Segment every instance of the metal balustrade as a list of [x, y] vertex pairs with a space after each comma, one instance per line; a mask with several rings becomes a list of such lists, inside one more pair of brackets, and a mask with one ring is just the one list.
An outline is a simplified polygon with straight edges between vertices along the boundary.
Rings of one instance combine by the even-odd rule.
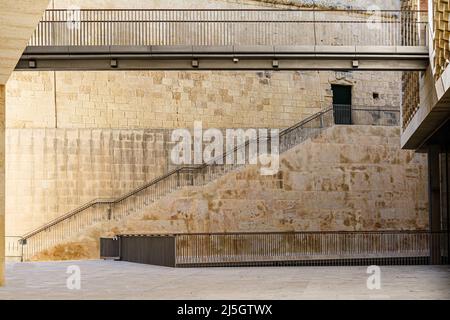
[[316, 8], [308, 9], [225, 9], [212, 10], [142, 9], [47, 10], [29, 42], [29, 46], [253, 46], [257, 45], [264, 46], [394, 46], [426, 46], [426, 31], [427, 22], [420, 18], [422, 11], [405, 11], [385, 10], [379, 11], [357, 10], [321, 10]]
[[381, 108], [376, 109], [372, 108], [354, 107], [355, 108], [350, 107], [352, 106], [335, 104], [333, 107], [333, 117], [336, 124], [349, 124], [368, 125], [389, 126], [393, 126], [397, 125], [400, 121], [400, 113], [396, 110]]
[[443, 246], [439, 248], [440, 256], [439, 263], [448, 262], [447, 233], [432, 233], [425, 231], [351, 231], [347, 232], [331, 231], [324, 232], [264, 232], [242, 233], [192, 234], [175, 234], [176, 246], [176, 266], [209, 266], [250, 265], [254, 266], [278, 263], [278, 265], [357, 265], [374, 264], [428, 264], [430, 260], [430, 251], [431, 245]]
[[[262, 266], [277, 265], [288, 266], [292, 265], [313, 266], [375, 265], [440, 264], [448, 264], [448, 232], [416, 231], [329, 231], [279, 232], [242, 232], [174, 234], [161, 235], [153, 234], [141, 234], [119, 235], [113, 239], [102, 238], [100, 250], [102, 258], [113, 258], [118, 260], [173, 267], [237, 266]], [[114, 248], [112, 256], [108, 256], [109, 252], [108, 248]]]
[[[118, 221], [129, 215], [140, 212], [159, 199], [181, 188], [191, 186], [202, 186], [220, 177], [249, 163], [249, 149], [252, 142], [248, 140], [243, 144], [239, 145], [227, 153], [220, 154], [209, 162], [196, 166], [184, 166], [174, 169], [144, 185], [116, 199], [100, 199], [94, 200], [71, 211], [35, 230], [23, 236], [21, 240], [23, 247], [23, 257], [26, 261], [38, 253], [55, 245], [61, 243], [89, 227], [101, 222]], [[311, 116], [288, 128], [281, 130], [279, 134], [279, 152], [282, 153], [310, 138], [317, 136], [321, 132], [334, 124], [333, 108], [328, 108]], [[352, 124], [399, 125], [399, 111], [391, 108], [358, 108], [354, 107], [352, 112], [360, 115], [353, 118], [362, 122], [354, 121]], [[243, 163], [237, 161], [237, 154], [245, 150], [245, 159]], [[227, 157], [233, 154], [233, 162], [227, 163]], [[269, 154], [271, 144], [267, 142]], [[270, 142], [270, 136], [265, 138]], [[258, 138], [256, 142], [263, 142]], [[367, 116], [361, 116], [364, 112]], [[218, 164], [220, 160], [224, 164]]]

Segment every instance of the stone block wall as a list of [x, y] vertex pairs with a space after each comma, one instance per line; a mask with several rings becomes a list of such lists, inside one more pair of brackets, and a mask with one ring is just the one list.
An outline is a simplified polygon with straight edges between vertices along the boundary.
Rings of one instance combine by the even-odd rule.
[[[6, 226], [8, 236], [20, 235], [95, 198], [109, 198], [128, 191], [168, 170], [171, 166], [166, 154], [170, 148], [169, 135], [172, 129], [192, 128], [194, 120], [202, 120], [204, 128], [284, 128], [332, 104], [331, 84], [352, 85], [353, 105], [376, 108], [381, 106], [400, 107], [401, 74], [397, 72], [386, 73], [368, 72], [173, 72], [140, 71], [94, 72], [14, 72], [6, 87], [7, 114], [6, 149], [7, 168], [6, 183], [8, 193]], [[311, 1], [196, 0], [187, 2], [183, 0], [157, 1], [127, 0], [53, 0], [49, 8], [66, 8], [73, 5], [83, 8], [231, 8], [293, 7], [311, 6]], [[317, 6], [342, 8], [347, 6], [364, 9], [373, 4], [388, 9], [398, 9], [399, 1], [324, 0], [315, 2]], [[162, 137], [157, 143], [152, 140], [151, 135]]]
[[167, 172], [168, 162], [167, 154], [169, 147], [168, 130], [148, 130], [138, 129], [122, 130], [100, 129], [8, 129], [6, 140], [6, 181], [7, 186], [6, 221], [8, 235], [20, 236], [81, 205], [95, 199], [102, 198], [110, 199], [115, 198]]
[[[331, 84], [353, 85], [353, 105], [376, 108], [380, 106], [398, 107], [400, 103], [400, 72], [384, 73], [382, 82], [378, 73], [362, 72], [134, 72], [15, 72], [8, 83], [6, 91], [7, 111], [7, 183], [7, 233], [11, 236], [21, 235], [95, 198], [109, 198], [131, 190], [170, 169], [168, 156], [171, 130], [181, 128], [193, 129], [193, 121], [201, 120], [204, 128], [280, 128], [289, 126], [332, 104]], [[372, 96], [375, 92], [379, 94], [377, 99]], [[159, 141], [152, 142], [151, 135]]]
[[54, 72], [21, 73], [13, 72], [7, 84], [6, 89], [8, 115], [6, 121], [7, 128], [28, 128], [32, 127], [39, 128], [55, 128], [57, 123], [56, 114], [56, 91], [54, 78], [55, 74]]
[[320, 136], [299, 145], [282, 155], [280, 173], [273, 176], [260, 176], [257, 166], [249, 166], [226, 175], [204, 187], [187, 187], [160, 199], [140, 214], [136, 214], [117, 222], [98, 224], [64, 243], [45, 251], [33, 258], [37, 260], [98, 258], [98, 244], [100, 236], [112, 236], [119, 233], [154, 233], [158, 234], [184, 232], [281, 231], [374, 230], [425, 230], [428, 225], [426, 177], [426, 156], [409, 151], [401, 150], [399, 146], [399, 127], [336, 126], [326, 130]]
[[428, 226], [426, 171], [426, 156], [409, 151], [402, 151], [399, 146], [400, 129], [393, 127], [347, 126], [334, 126], [316, 138], [299, 145], [282, 155], [280, 172], [273, 176], [260, 176], [257, 166], [248, 166], [244, 169], [227, 175], [203, 188], [188, 188], [163, 199], [147, 210], [137, 223], [132, 217], [122, 228], [127, 232], [214, 232], [237, 231], [258, 231], [383, 230], [423, 230]]
[[[396, 107], [400, 106], [401, 73], [397, 72], [243, 72], [213, 72], [209, 71], [185, 72], [170, 71], [166, 72], [149, 71], [81, 72], [14, 72], [7, 87], [8, 128], [169, 128], [192, 127], [194, 120], [202, 121], [205, 127], [223, 128], [258, 127], [286, 127], [332, 104], [331, 84], [352, 85], [353, 100], [352, 104], [356, 106], [373, 107], [385, 106]], [[373, 93], [379, 93], [378, 98], [374, 98]]]
[[[7, 233], [12, 236], [21, 235], [95, 198], [108, 198], [129, 191], [170, 169], [168, 157], [171, 130], [181, 128], [192, 129], [194, 121], [201, 120], [204, 128], [280, 128], [289, 126], [332, 104], [331, 84], [353, 85], [353, 105], [371, 107], [387, 106], [395, 107], [400, 105], [400, 74], [396, 72], [389, 73], [335, 72], [125, 72], [112, 72], [15, 72], [8, 83], [6, 91], [7, 111], [7, 201]], [[163, 140], [155, 144], [144, 139], [150, 133]], [[372, 96], [375, 92], [379, 94], [377, 99]]]

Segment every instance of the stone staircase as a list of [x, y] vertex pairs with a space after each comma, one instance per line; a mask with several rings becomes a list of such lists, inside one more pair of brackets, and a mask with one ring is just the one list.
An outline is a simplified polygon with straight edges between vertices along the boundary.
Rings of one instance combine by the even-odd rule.
[[[223, 223], [201, 216], [217, 211], [216, 207], [221, 200], [205, 202], [205, 198], [215, 198], [214, 191], [220, 184], [236, 184], [236, 178], [230, 182], [229, 176], [243, 176], [261, 180], [260, 183], [272, 186], [272, 194], [288, 187], [283, 185], [283, 178], [278, 174], [256, 178], [259, 174], [259, 167], [255, 165], [232, 164], [218, 165], [214, 161], [195, 167], [183, 167], [175, 169], [160, 177], [117, 199], [100, 199], [90, 202], [27, 234], [22, 237], [24, 260], [75, 259], [98, 258], [98, 239], [102, 236], [112, 236], [119, 233], [147, 233], [152, 232], [164, 234], [176, 232], [197, 232], [207, 230], [221, 230]], [[302, 121], [280, 132], [279, 148], [282, 162], [286, 152], [308, 140], [316, 138], [327, 129], [334, 126], [333, 109], [330, 108], [313, 115]], [[355, 124], [393, 126], [398, 125], [398, 110], [353, 109]], [[251, 231], [252, 227], [248, 221], [240, 221], [242, 229]], [[249, 141], [233, 150], [234, 153], [249, 146]], [[189, 203], [190, 209], [186, 210], [181, 207], [185, 203]], [[204, 199], [196, 204], [198, 197]], [[203, 213], [198, 216], [192, 212]]]
[[[23, 260], [30, 260], [39, 253], [75, 237], [90, 227], [100, 223], [121, 221], [126, 217], [141, 213], [151, 205], [160, 199], [180, 189], [188, 187], [199, 187], [217, 179], [222, 176], [245, 165], [242, 164], [216, 164], [217, 158], [198, 166], [185, 166], [177, 168], [116, 199], [95, 199], [24, 235], [20, 241], [23, 247]], [[279, 150], [280, 154], [309, 138], [316, 136], [322, 131], [333, 123], [333, 114], [332, 109], [328, 108], [311, 116], [280, 132]], [[249, 140], [237, 147], [231, 152], [235, 153], [233, 158], [237, 159], [236, 154], [243, 149], [247, 150], [249, 146]], [[227, 153], [219, 156], [225, 160]]]

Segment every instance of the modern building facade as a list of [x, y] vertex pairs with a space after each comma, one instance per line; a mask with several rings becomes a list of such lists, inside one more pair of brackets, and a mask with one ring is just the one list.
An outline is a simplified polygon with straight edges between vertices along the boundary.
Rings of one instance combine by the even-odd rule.
[[[429, 37], [430, 65], [426, 72], [417, 73], [411, 87], [406, 85], [404, 105], [402, 112], [403, 124], [401, 139], [403, 149], [411, 149], [428, 154], [428, 160], [430, 230], [437, 232], [444, 232], [449, 230], [449, 159], [448, 154], [450, 139], [450, 101], [448, 97], [450, 93], [449, 42], [449, 23], [450, 7], [448, 1], [409, 1], [410, 5], [427, 9], [429, 14]], [[440, 245], [448, 248], [448, 238]]]

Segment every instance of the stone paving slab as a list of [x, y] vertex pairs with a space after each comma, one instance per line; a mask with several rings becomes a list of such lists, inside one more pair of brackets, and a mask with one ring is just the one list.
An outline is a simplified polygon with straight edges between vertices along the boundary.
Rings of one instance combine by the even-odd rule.
[[[243, 268], [181, 268], [177, 269], [115, 261], [90, 260], [84, 261], [46, 262], [30, 263], [7, 263], [6, 274], [7, 282], [5, 287], [0, 288], [0, 299], [450, 299], [450, 266], [381, 266], [381, 290], [368, 290], [366, 284], [368, 276], [366, 267], [265, 267]], [[67, 268], [73, 265], [79, 266], [81, 273], [81, 290], [69, 290], [66, 283], [68, 277]]]

